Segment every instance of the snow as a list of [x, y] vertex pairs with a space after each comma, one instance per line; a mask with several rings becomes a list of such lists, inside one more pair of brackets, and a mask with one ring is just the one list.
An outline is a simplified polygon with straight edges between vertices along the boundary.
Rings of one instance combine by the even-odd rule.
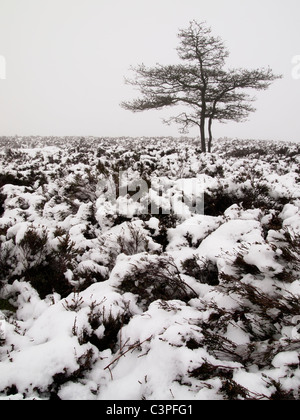
[[237, 371], [234, 375], [233, 380], [238, 384], [249, 390], [252, 394], [253, 397], [260, 394], [268, 396], [272, 395], [269, 389], [267, 389], [265, 381], [261, 374], [241, 371]]
[[[251, 142], [220, 141], [213, 154], [198, 154], [194, 139], [58, 139], [27, 139], [0, 139], [0, 168], [4, 181], [1, 187], [0, 250], [0, 400], [47, 399], [54, 395], [62, 400], [181, 400], [272, 399], [281, 395], [299, 399], [300, 379], [300, 277], [300, 226], [299, 145], [287, 144], [290, 153], [280, 154], [282, 144], [253, 142], [256, 152], [251, 154]], [[127, 194], [113, 197], [118, 181], [118, 169], [124, 173], [122, 182]], [[154, 204], [162, 206], [163, 213], [159, 215]], [[143, 193], [133, 189], [137, 185], [143, 185]], [[190, 206], [199, 199], [199, 207]]]
[[232, 253], [236, 247], [236, 243], [243, 243], [252, 244], [261, 241], [261, 228], [259, 222], [254, 221], [234, 220], [230, 220], [222, 225], [214, 232], [205, 239], [203, 241], [197, 250], [200, 255], [207, 256], [209, 259], [214, 260], [223, 253]]
[[295, 351], [293, 352], [286, 352], [278, 353], [273, 360], [272, 363], [275, 368], [279, 368], [283, 366], [294, 365], [298, 365], [299, 363], [299, 353]]
[[[26, 348], [14, 356], [13, 363], [8, 360], [1, 362], [1, 370], [0, 387], [4, 389], [16, 383], [20, 392], [29, 392], [26, 390], [31, 389], [31, 393], [36, 386], [41, 390], [46, 390], [52, 381], [53, 376], [66, 370], [72, 372], [78, 368], [75, 358], [74, 349], [77, 343], [75, 338], [63, 337], [59, 336], [56, 340]], [[69, 357], [73, 354], [73, 357]]]
[[239, 325], [239, 323], [230, 323], [232, 324], [228, 325], [227, 330], [224, 336], [224, 337], [228, 339], [232, 342], [238, 345], [250, 344], [250, 339], [248, 334], [241, 329], [242, 325]]
[[214, 218], [209, 216], [201, 215], [195, 215], [194, 217], [186, 219], [186, 220], [175, 228], [169, 228], [168, 234], [169, 244], [167, 250], [171, 251], [179, 248], [188, 245], [188, 242], [186, 238], [187, 235], [190, 235], [193, 243], [197, 243], [197, 241], [201, 241], [213, 231], [217, 229], [223, 221], [222, 218]]
[[245, 262], [251, 265], [255, 265], [262, 273], [267, 272], [271, 269], [274, 274], [282, 272], [282, 265], [276, 262], [275, 259], [276, 255], [272, 249], [264, 244], [263, 245], [259, 244], [255, 244], [249, 247], [248, 254], [244, 256]]

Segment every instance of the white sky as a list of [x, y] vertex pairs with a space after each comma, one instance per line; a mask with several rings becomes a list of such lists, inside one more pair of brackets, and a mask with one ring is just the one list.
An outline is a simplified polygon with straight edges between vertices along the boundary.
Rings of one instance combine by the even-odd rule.
[[[284, 79], [277, 81], [265, 92], [254, 93], [258, 99], [255, 105], [257, 110], [246, 123], [215, 124], [214, 137], [232, 137], [300, 141], [300, 80], [292, 77], [292, 58], [300, 54], [300, 0], [295, 0], [0, 0], [0, 55], [6, 60], [6, 80], [0, 80], [0, 135], [62, 135], [127, 136], [178, 136], [178, 125], [165, 126], [160, 119], [176, 112], [176, 108], [166, 111], [148, 111], [134, 114], [119, 107], [120, 102], [139, 95], [129, 86], [125, 86], [123, 78], [131, 67], [143, 62], [147, 65], [177, 63], [178, 28], [187, 28], [190, 20], [206, 21], [215, 34], [224, 40], [231, 54], [228, 63], [232, 67], [254, 68], [271, 66], [274, 72], [284, 74]], [[189, 135], [199, 135], [196, 129], [191, 131]]]

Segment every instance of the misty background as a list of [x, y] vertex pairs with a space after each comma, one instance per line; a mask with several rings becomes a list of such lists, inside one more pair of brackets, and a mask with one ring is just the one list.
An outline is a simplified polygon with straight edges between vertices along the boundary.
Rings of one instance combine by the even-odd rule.
[[[252, 92], [258, 98], [254, 105], [258, 110], [244, 123], [215, 124], [214, 131], [215, 138], [224, 137], [300, 141], [300, 79], [293, 77], [293, 58], [300, 55], [300, 0], [79, 0], [0, 0], [0, 56], [4, 57], [6, 64], [6, 78], [0, 81], [0, 135], [83, 136], [179, 136], [178, 125], [165, 126], [161, 119], [176, 113], [176, 108], [134, 114], [121, 108], [120, 103], [138, 96], [138, 91], [124, 84], [124, 76], [132, 77], [129, 67], [142, 63], [147, 66], [179, 63], [176, 48], [178, 44], [177, 33], [180, 28], [187, 28], [191, 20], [204, 21], [212, 27], [213, 35], [221, 37], [231, 54], [226, 64], [230, 67], [242, 67], [250, 69], [270, 66], [275, 74], [283, 74], [283, 79], [275, 82], [266, 92]], [[198, 136], [198, 129], [190, 130], [190, 136]]]

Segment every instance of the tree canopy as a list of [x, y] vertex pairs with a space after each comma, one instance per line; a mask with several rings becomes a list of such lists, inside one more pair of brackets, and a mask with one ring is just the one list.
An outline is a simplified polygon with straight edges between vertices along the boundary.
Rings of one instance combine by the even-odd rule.
[[[153, 67], [147, 67], [143, 64], [131, 69], [135, 72], [135, 79], [126, 79], [126, 83], [138, 87], [141, 97], [121, 104], [125, 109], [136, 112], [153, 109], [157, 109], [179, 105], [185, 105], [187, 110], [164, 121], [169, 124], [173, 122], [180, 124], [182, 132], [186, 132], [191, 126], [198, 126], [200, 131], [201, 147], [202, 152], [211, 151], [212, 141], [212, 125], [215, 120], [222, 122], [231, 121], [244, 121], [255, 108], [251, 105], [254, 100], [248, 93], [248, 89], [259, 90], [266, 90], [272, 82], [281, 77], [274, 74], [270, 68], [264, 68], [251, 70], [243, 69], [226, 69], [225, 65], [229, 52], [220, 38], [212, 35], [212, 30], [203, 22], [192, 21], [187, 29], [181, 29], [178, 34], [179, 44], [177, 51], [181, 64], [162, 65], [158, 64]], [[208, 128], [208, 142], [206, 136], [206, 128]]]

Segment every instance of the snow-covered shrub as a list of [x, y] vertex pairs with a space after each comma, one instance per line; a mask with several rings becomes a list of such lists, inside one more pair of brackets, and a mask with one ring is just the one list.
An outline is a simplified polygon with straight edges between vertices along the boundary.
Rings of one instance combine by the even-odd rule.
[[66, 296], [72, 291], [73, 287], [66, 278], [65, 274], [70, 265], [74, 256], [74, 252], [72, 252], [72, 245], [69, 241], [68, 235], [58, 241], [57, 249], [50, 249], [48, 242], [48, 236], [46, 230], [39, 233], [33, 229], [29, 229], [25, 234], [19, 245], [22, 251], [25, 260], [24, 267], [25, 269], [22, 273], [26, 281], [29, 281], [33, 287], [37, 290], [41, 298], [45, 298], [48, 294], [55, 292], [59, 293], [62, 297]]
[[7, 198], [5, 194], [2, 194], [0, 191], [0, 217], [2, 216], [5, 210], [5, 202], [6, 198]]
[[131, 293], [137, 295], [139, 304], [146, 309], [152, 302], [158, 300], [172, 300], [177, 299], [186, 302], [192, 298], [197, 296], [196, 292], [186, 283], [184, 282], [173, 258], [167, 255], [155, 256], [147, 256], [146, 254], [140, 258], [139, 264], [131, 264], [132, 267], [130, 272], [125, 274], [117, 288], [124, 293]]
[[[268, 142], [219, 140], [212, 155], [198, 153], [197, 140], [185, 138], [128, 139], [76, 138], [0, 138], [0, 315], [5, 325], [0, 346], [0, 398], [9, 399], [244, 399], [300, 399], [300, 311], [299, 306], [300, 232], [299, 145]], [[205, 193], [204, 214], [180, 214], [176, 211], [195, 182]], [[120, 188], [120, 169], [127, 171], [122, 184], [129, 194], [116, 194], [116, 201], [110, 200], [110, 189]], [[139, 203], [134, 201], [135, 187], [142, 178], [148, 188]], [[153, 193], [159, 214], [152, 214], [148, 191], [158, 185], [163, 185], [165, 189]], [[178, 187], [187, 181], [184, 191]]]
[[126, 229], [123, 227], [118, 237], [117, 238], [117, 242], [119, 246], [119, 253], [123, 253], [127, 255], [134, 255], [142, 252], [149, 251], [149, 240], [141, 228], [130, 223], [126, 223]]
[[27, 186], [31, 184], [25, 179], [17, 174], [16, 175], [9, 173], [3, 173], [5, 174], [0, 174], [0, 188], [7, 184], [14, 185], [23, 186]]
[[[163, 251], [166, 251], [166, 249], [169, 244], [169, 235], [170, 229], [175, 228], [179, 222], [175, 214], [170, 213], [172, 214], [162, 214], [156, 215], [151, 219], [153, 220], [154, 218], [158, 220], [158, 224], [155, 225], [155, 228], [157, 228], [152, 231], [152, 236], [156, 243], [157, 243], [161, 246]], [[151, 233], [151, 229], [150, 227], [150, 231]]]
[[202, 260], [198, 257], [194, 255], [193, 258], [186, 259], [182, 263], [182, 268], [184, 273], [194, 278], [203, 284], [207, 284], [211, 286], [217, 286], [219, 283], [218, 273], [219, 274], [216, 264], [208, 260]]
[[9, 263], [11, 255], [11, 249], [7, 244], [0, 242], [0, 290], [7, 280], [9, 278], [11, 271], [10, 263]]
[[19, 240], [17, 244], [21, 252], [22, 256], [25, 261], [24, 266], [29, 268], [33, 265], [40, 264], [45, 259], [47, 252], [48, 235], [46, 229], [42, 229], [38, 230], [30, 226], [25, 232], [22, 238]]
[[234, 194], [231, 194], [225, 190], [221, 186], [216, 190], [212, 190], [214, 191], [209, 190], [205, 192], [204, 201], [204, 211], [206, 215], [214, 216], [218, 216], [223, 215], [226, 210], [234, 204], [238, 204], [241, 200], [237, 198]]

